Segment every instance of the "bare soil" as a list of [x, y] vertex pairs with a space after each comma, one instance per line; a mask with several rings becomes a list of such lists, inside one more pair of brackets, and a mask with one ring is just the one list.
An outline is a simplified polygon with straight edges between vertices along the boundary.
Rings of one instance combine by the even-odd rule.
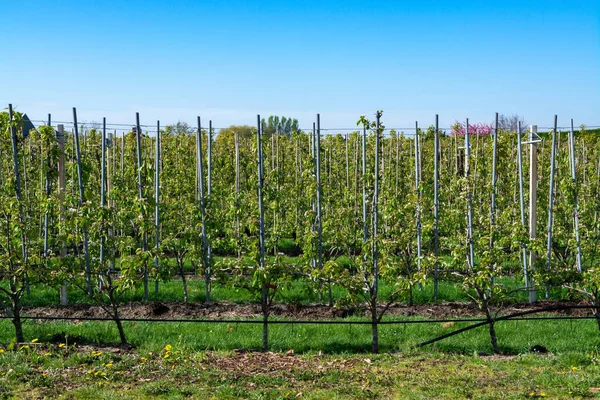
[[[248, 319], [260, 317], [261, 313], [260, 304], [243, 304], [224, 302], [206, 304], [202, 303], [156, 302], [154, 303], [132, 303], [124, 305], [120, 309], [122, 318], [183, 319]], [[388, 310], [386, 316], [417, 316], [426, 318], [445, 319], [472, 317], [482, 317], [481, 313], [474, 304], [461, 302], [441, 303], [409, 306], [402, 303], [393, 304]], [[343, 318], [351, 316], [366, 317], [367, 313], [363, 308], [339, 308], [320, 305], [278, 304], [272, 306], [271, 316], [306, 320]], [[59, 318], [64, 317], [75, 318], [104, 318], [108, 316], [102, 308], [96, 305], [84, 304], [73, 304], [65, 306], [26, 307], [23, 311], [24, 315], [29, 316]], [[549, 307], [558, 306], [576, 306], [587, 305], [582, 302], [558, 302], [542, 301], [532, 305], [528, 304], [513, 304], [499, 309], [499, 314], [503, 315], [532, 310], [542, 310]], [[550, 312], [556, 315], [591, 315], [591, 309], [570, 309]]]

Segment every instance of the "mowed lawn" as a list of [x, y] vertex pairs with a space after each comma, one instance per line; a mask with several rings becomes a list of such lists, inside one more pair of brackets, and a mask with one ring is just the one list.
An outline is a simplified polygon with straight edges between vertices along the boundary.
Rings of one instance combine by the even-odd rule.
[[[486, 329], [476, 329], [423, 348], [414, 348], [416, 343], [460, 327], [465, 324], [418, 324], [381, 327], [382, 355], [369, 354], [370, 326], [273, 325], [270, 332], [272, 353], [255, 351], [260, 345], [261, 325], [170, 323], [125, 323], [133, 347], [129, 349], [110, 344], [119, 338], [112, 322], [25, 322], [25, 335], [31, 343], [19, 345], [10, 344], [13, 333], [9, 321], [0, 321], [0, 341], [5, 342], [0, 351], [0, 398], [88, 398], [92, 399], [197, 398], [243, 398], [258, 399], [313, 398], [317, 399], [370, 398], [580, 398], [600, 394], [600, 336], [595, 320], [573, 321], [514, 321], [498, 323], [498, 333], [503, 355], [491, 355]], [[547, 348], [547, 353], [531, 352], [534, 346]]]

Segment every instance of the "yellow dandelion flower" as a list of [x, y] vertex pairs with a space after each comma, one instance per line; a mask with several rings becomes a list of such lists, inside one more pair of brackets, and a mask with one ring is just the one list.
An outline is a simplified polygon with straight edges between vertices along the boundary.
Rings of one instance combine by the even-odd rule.
[[35, 343], [39, 341], [38, 340], [40, 339], [36, 338], [32, 340], [31, 343]]
[[172, 348], [173, 347], [169, 344], [167, 344], [164, 349], [165, 351], [170, 352]]
[[114, 365], [112, 363], [108, 363], [107, 365], [106, 363], [106, 367], [110, 368], [111, 367]]
[[28, 345], [24, 345], [20, 347], [19, 350], [28, 349], [29, 349], [29, 346]]
[[570, 369], [572, 369], [574, 371], [578, 370], [578, 367], [574, 366]]
[[47, 357], [51, 355], [51, 353], [49, 352], [47, 352], [42, 355], [45, 357]]
[[163, 357], [163, 359], [165, 359], [169, 358], [170, 354], [168, 353], [166, 353]]
[[59, 348], [64, 348], [66, 345], [64, 343], [60, 343], [59, 346]]

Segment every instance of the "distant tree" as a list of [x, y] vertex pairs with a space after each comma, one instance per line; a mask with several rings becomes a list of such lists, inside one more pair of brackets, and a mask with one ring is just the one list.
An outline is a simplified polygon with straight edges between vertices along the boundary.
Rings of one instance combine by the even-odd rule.
[[[435, 127], [434, 125], [430, 125], [427, 129], [428, 130], [424, 130], [420, 128], [418, 128], [418, 135], [422, 138], [426, 140], [433, 140], [435, 136]], [[447, 132], [441, 129], [438, 129], [439, 136], [441, 137], [445, 137]]]
[[193, 128], [190, 126], [185, 122], [178, 121], [176, 124], [172, 125], [168, 125], [165, 129], [165, 134], [168, 135], [172, 136], [180, 134], [192, 134], [195, 132], [195, 128]]
[[232, 125], [228, 127], [220, 129], [218, 132], [217, 141], [219, 138], [232, 137], [236, 132], [242, 138], [251, 138], [256, 127], [251, 126], [247, 125]]
[[[469, 134], [473, 136], [488, 136], [493, 132], [494, 128], [493, 124], [487, 124], [483, 123], [473, 124], [469, 123]], [[456, 121], [452, 128], [451, 136], [466, 136], [466, 124], [462, 122]]]
[[293, 133], [291, 132], [299, 131], [299, 125], [297, 119], [288, 118], [283, 116], [282, 117], [274, 116], [269, 116], [266, 121], [263, 117], [262, 122], [264, 129], [263, 134], [270, 135], [278, 131], [279, 129], [279, 133], [289, 136]]
[[526, 126], [527, 122], [521, 115], [515, 114], [508, 116], [504, 114], [500, 114], [498, 121], [499, 129], [512, 132], [516, 132], [518, 128], [518, 123], [521, 122], [522, 129]]

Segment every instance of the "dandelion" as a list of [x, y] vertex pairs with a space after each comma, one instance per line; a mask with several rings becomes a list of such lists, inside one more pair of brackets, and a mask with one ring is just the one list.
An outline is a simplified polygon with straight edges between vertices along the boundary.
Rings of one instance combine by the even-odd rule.
[[35, 343], [39, 341], [38, 340], [40, 339], [36, 338], [32, 340], [31, 343]]
[[574, 366], [570, 369], [572, 369], [572, 371], [574, 371], [578, 370], [578, 367]]
[[4, 353], [6, 351], [4, 349], [0, 349], [0, 354]]
[[539, 396], [542, 397], [546, 397], [546, 394], [544, 392], [540, 392]]
[[59, 344], [59, 348], [64, 348], [66, 345], [67, 344], [61, 343]]
[[169, 344], [167, 344], [164, 349], [165, 351], [170, 352], [172, 350], [172, 346]]
[[167, 352], [163, 357], [163, 359], [166, 359], [170, 357], [170, 354]]
[[105, 365], [107, 366], [105, 367], [109, 368], [113, 366], [113, 364], [111, 363], [109, 363]]
[[29, 346], [28, 345], [24, 345], [20, 347], [19, 350], [29, 349]]
[[45, 357], [47, 357], [51, 355], [51, 353], [49, 352], [47, 352], [42, 355]]
[[144, 362], [148, 359], [146, 357], [142, 357], [139, 359], [143, 362]]

